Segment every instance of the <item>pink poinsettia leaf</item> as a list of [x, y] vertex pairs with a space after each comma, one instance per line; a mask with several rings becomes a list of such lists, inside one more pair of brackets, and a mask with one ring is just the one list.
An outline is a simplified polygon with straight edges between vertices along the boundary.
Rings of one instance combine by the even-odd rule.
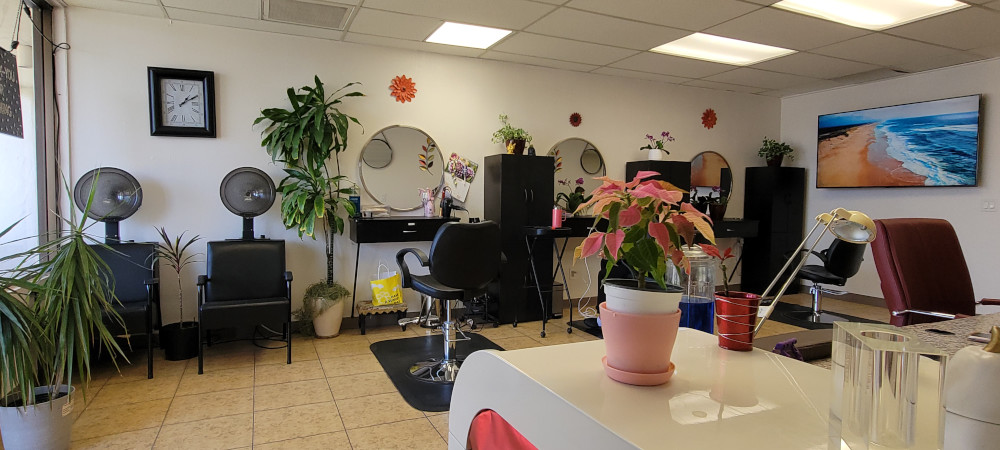
[[619, 213], [619, 221], [618, 225], [621, 227], [629, 227], [635, 225], [641, 221], [641, 210], [637, 204], [634, 204]]
[[648, 233], [662, 249], [665, 255], [669, 255], [671, 246], [670, 235], [668, 230], [665, 224], [658, 222], [653, 222], [649, 224]]
[[631, 191], [633, 196], [639, 198], [655, 198], [665, 203], [677, 203], [683, 196], [681, 192], [663, 189], [657, 182], [653, 181], [654, 182], [644, 182]]
[[654, 171], [638, 171], [636, 175], [633, 180], [626, 184], [626, 187], [631, 188], [639, 185], [642, 180], [655, 176], [659, 176], [659, 173]]
[[683, 238], [684, 242], [690, 244], [694, 242], [695, 227], [694, 224], [682, 215], [675, 215], [671, 217], [671, 221], [675, 226], [678, 234]]
[[581, 248], [580, 257], [585, 258], [590, 256], [602, 250], [604, 233], [598, 232], [594, 232], [585, 238], [580, 247]]
[[712, 245], [708, 244], [699, 244], [703, 251], [710, 256], [721, 259], [724, 257], [720, 255], [718, 248]]
[[605, 239], [606, 245], [609, 251], [611, 258], [616, 261], [618, 260], [618, 256], [619, 250], [624, 240], [625, 235], [622, 230], [618, 229], [613, 233], [605, 233]]

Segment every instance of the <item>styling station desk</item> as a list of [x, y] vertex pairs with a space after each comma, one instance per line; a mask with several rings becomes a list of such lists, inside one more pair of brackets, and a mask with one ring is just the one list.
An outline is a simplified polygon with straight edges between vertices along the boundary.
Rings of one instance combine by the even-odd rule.
[[831, 371], [757, 349], [750, 352], [728, 351], [717, 347], [717, 337], [692, 329], [680, 328], [673, 353], [676, 372], [667, 384], [651, 387], [633, 386], [616, 382], [605, 375], [601, 360], [605, 353], [604, 340], [510, 351], [478, 351], [468, 356], [454, 387], [449, 420], [449, 449], [465, 449], [470, 424], [479, 410], [492, 409], [540, 450], [569, 448], [580, 449], [826, 449], [830, 440], [828, 423]]
[[451, 222], [457, 222], [461, 219], [454, 217], [449, 218], [439, 217], [404, 216], [396, 216], [392, 217], [368, 218], [355, 217], [350, 219], [350, 239], [357, 244], [356, 260], [352, 290], [352, 298], [351, 317], [354, 317], [355, 311], [358, 271], [360, 258], [361, 244], [366, 243], [380, 243], [432, 241], [441, 225]]

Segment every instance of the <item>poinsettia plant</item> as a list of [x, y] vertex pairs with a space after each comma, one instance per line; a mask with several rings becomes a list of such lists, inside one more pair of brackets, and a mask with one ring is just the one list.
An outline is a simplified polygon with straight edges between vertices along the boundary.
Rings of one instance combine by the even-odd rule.
[[720, 260], [720, 265], [723, 276], [723, 281], [725, 292], [725, 296], [730, 296], [730, 290], [728, 282], [728, 278], [726, 260], [735, 257], [732, 252], [732, 248], [728, 248], [721, 254], [717, 247], [711, 245], [699, 244], [705, 253]]
[[595, 216], [595, 227], [602, 218], [608, 221], [607, 232], [594, 231], [574, 250], [574, 260], [587, 257], [600, 252], [608, 262], [608, 273], [614, 264], [624, 261], [631, 271], [640, 289], [646, 288], [647, 277], [653, 280], [662, 288], [666, 288], [667, 261], [689, 273], [690, 265], [682, 250], [682, 245], [694, 245], [696, 230], [714, 245], [715, 239], [709, 218], [689, 203], [681, 202], [685, 191], [663, 181], [647, 179], [660, 174], [652, 171], [640, 171], [631, 182], [625, 182], [604, 177], [596, 178], [604, 183], [593, 191], [593, 197], [579, 207], [584, 208], [592, 205]]

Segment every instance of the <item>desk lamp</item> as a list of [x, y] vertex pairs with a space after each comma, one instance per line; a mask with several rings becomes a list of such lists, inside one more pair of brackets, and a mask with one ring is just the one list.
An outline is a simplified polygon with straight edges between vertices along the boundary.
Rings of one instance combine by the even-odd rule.
[[[770, 304], [764, 310], [760, 320], [754, 329], [753, 335], [757, 334], [774, 309], [782, 296], [805, 264], [807, 259], [823, 236], [828, 231], [832, 232], [835, 237], [846, 242], [859, 244], [872, 242], [876, 236], [876, 230], [875, 225], [871, 218], [859, 211], [850, 211], [843, 208], [837, 208], [827, 213], [822, 213], [815, 217], [816, 223], [800, 244], [793, 254], [778, 273], [761, 296], [762, 300], [766, 298], [795, 259], [799, 258], [798, 263]], [[803, 252], [804, 247], [810, 238], [821, 225], [825, 225], [822, 231], [812, 243], [808, 250]]]

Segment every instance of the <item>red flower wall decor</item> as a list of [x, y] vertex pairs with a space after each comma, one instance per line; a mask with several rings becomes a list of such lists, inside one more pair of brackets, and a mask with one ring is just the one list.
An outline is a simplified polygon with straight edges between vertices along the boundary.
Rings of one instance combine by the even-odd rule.
[[702, 123], [704, 127], [708, 129], [712, 129], [716, 125], [717, 121], [717, 115], [713, 109], [710, 108], [705, 110], [702, 116]]
[[570, 124], [574, 127], [578, 127], [582, 122], [582, 117], [579, 113], [574, 112], [570, 116], [569, 120]]
[[390, 95], [394, 97], [397, 102], [404, 103], [411, 100], [415, 97], [417, 90], [415, 84], [411, 78], [407, 78], [405, 74], [393, 78], [392, 82], [389, 87], [391, 91]]

